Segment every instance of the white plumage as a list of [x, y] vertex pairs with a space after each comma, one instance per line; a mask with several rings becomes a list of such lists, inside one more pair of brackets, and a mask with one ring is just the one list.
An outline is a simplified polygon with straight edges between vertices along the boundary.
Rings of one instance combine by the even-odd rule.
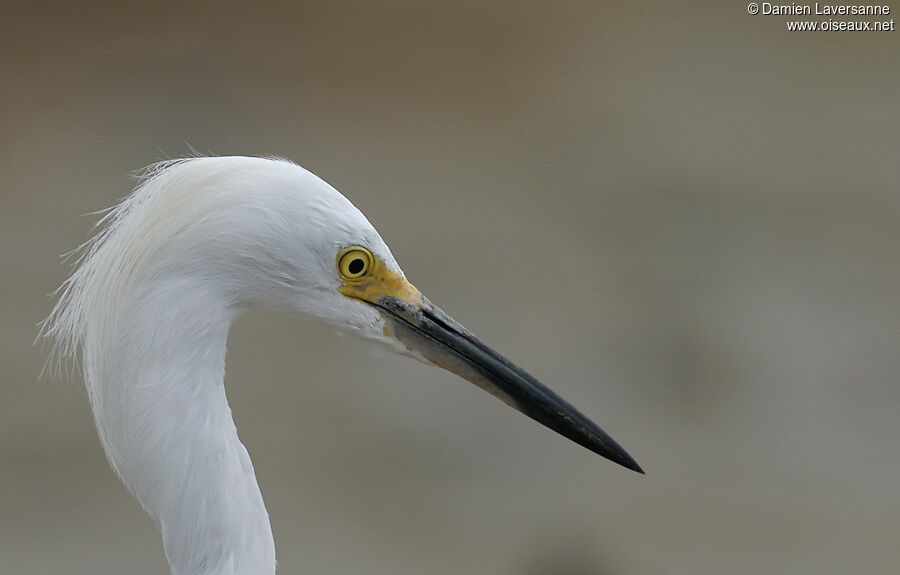
[[[270, 159], [227, 157], [180, 160], [152, 166], [135, 192], [101, 218], [101, 231], [86, 245], [43, 330], [60, 358], [79, 358], [101, 442], [115, 471], [159, 527], [173, 575], [263, 575], [275, 572], [275, 551], [269, 520], [248, 453], [238, 439], [223, 385], [227, 333], [235, 318], [250, 306], [260, 306], [319, 320], [460, 373], [537, 420], [597, 452], [638, 470], [636, 464], [606, 435], [558, 397], [481, 343], [422, 297], [408, 282], [378, 232], [346, 198], [313, 174], [290, 162]], [[337, 268], [336, 260], [350, 245], [370, 254], [369, 268], [358, 278]], [[565, 421], [557, 422], [551, 413], [568, 410]]]

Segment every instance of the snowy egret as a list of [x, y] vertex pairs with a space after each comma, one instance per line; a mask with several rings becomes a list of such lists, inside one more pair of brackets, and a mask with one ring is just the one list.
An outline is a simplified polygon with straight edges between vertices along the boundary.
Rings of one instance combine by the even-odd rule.
[[170, 161], [151, 167], [135, 191], [100, 220], [101, 231], [85, 246], [72, 274], [60, 289], [60, 297], [43, 330], [59, 357], [79, 359], [100, 439], [113, 469], [161, 529], [166, 556], [174, 575], [259, 575], [275, 573], [275, 551], [269, 520], [248, 453], [238, 438], [223, 385], [227, 333], [235, 318], [248, 307], [261, 306], [324, 322], [462, 376], [540, 423], [608, 459], [640, 473], [640, 467], [611, 437], [560, 397], [482, 342], [425, 298], [406, 278], [376, 229], [344, 196], [313, 174], [288, 161], [245, 157], [211, 157]]

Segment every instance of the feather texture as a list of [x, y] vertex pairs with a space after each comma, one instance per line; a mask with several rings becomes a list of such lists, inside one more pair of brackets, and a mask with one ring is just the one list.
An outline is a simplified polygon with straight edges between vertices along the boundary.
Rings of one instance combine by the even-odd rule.
[[60, 288], [58, 301], [41, 334], [53, 342], [52, 362], [79, 361], [99, 435], [109, 461], [127, 487], [159, 525], [173, 575], [262, 575], [275, 572], [274, 545], [268, 518], [249, 457], [235, 430], [223, 383], [227, 333], [235, 318], [247, 307], [258, 305], [319, 320], [379, 341], [384, 340], [383, 319], [375, 310], [341, 295], [333, 258], [341, 246], [363, 244], [399, 274], [399, 268], [375, 229], [347, 199], [315, 175], [288, 161], [240, 157], [175, 160], [148, 167], [134, 192], [100, 217], [97, 235], [78, 250], [73, 273]]

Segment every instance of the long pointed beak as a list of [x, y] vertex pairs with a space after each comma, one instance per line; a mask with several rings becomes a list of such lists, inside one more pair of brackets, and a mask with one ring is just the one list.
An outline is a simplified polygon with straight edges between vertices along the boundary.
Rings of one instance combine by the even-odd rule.
[[470, 381], [536, 421], [594, 452], [629, 469], [643, 474], [642, 469], [622, 447], [598, 426], [562, 398], [529, 374], [489, 347], [425, 298], [420, 296], [410, 303], [392, 295], [386, 295], [369, 301], [381, 309], [396, 337], [412, 351], [419, 353], [433, 363]]

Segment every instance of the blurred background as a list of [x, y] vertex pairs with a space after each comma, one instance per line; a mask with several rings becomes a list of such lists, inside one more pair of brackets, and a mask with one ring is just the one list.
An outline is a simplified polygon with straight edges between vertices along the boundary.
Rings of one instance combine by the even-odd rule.
[[253, 459], [274, 526], [281, 573], [576, 575], [810, 573], [894, 573], [900, 563], [900, 352], [900, 194], [897, 170], [900, 147], [900, 33], [787, 33], [782, 16], [750, 16], [739, 2], [479, 2], [42, 3], [0, 2], [0, 574], [150, 574], [167, 572], [159, 534], [106, 466], [80, 382], [38, 383], [46, 351], [31, 344], [52, 304], [48, 295], [69, 272], [58, 256], [89, 238], [93, 215], [130, 191], [132, 172], [152, 162], [194, 153], [276, 155], [296, 160], [344, 192], [376, 225], [413, 282], [458, 320], [569, 399], [619, 440], [648, 471], [643, 477], [607, 462], [520, 415], [463, 380], [404, 358], [371, 356], [366, 343], [338, 337], [331, 329], [257, 312], [242, 317], [230, 335], [227, 384], [238, 427]]

